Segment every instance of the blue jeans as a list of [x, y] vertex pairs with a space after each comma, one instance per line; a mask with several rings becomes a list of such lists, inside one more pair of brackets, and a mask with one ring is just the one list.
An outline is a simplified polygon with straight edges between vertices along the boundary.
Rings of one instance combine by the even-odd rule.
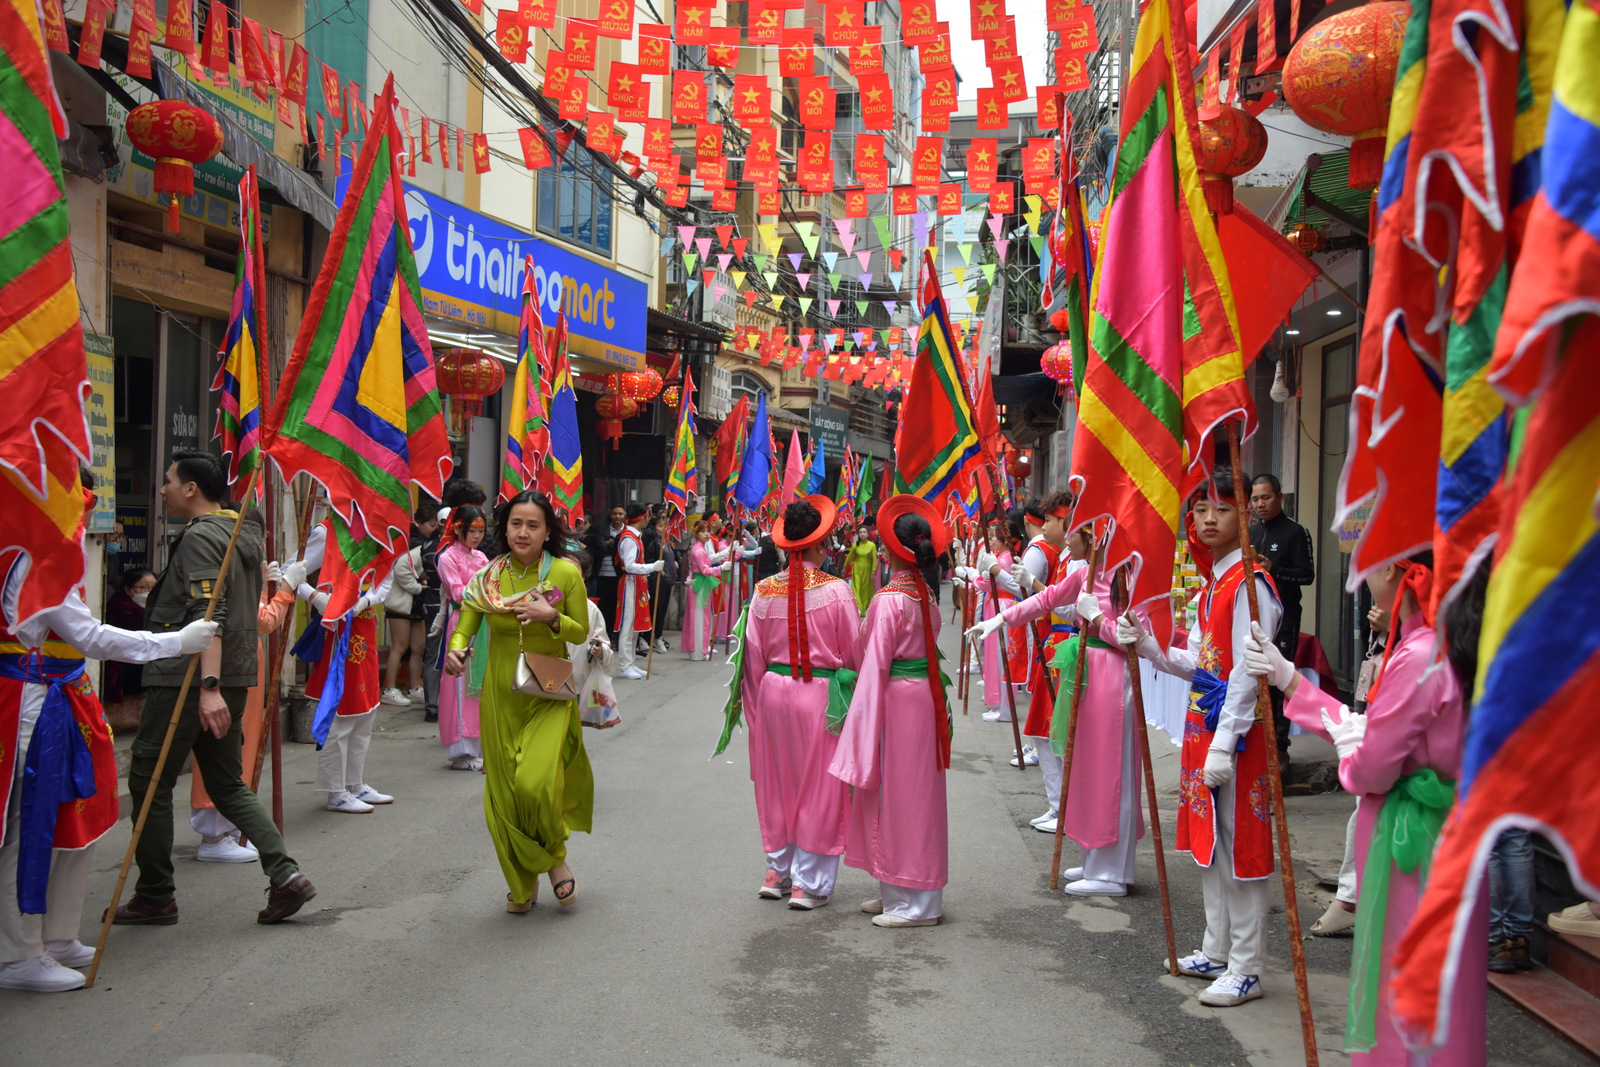
[[1491, 946], [1506, 938], [1531, 935], [1533, 921], [1535, 880], [1532, 846], [1529, 831], [1520, 829], [1509, 829], [1503, 832], [1490, 854], [1488, 865], [1490, 892], [1489, 938]]

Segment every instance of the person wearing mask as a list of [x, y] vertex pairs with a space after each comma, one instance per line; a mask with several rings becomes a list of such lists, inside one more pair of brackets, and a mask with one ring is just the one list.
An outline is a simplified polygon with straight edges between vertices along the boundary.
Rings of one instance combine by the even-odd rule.
[[[139, 630], [143, 628], [144, 613], [149, 593], [156, 584], [156, 575], [147, 567], [133, 566], [123, 572], [118, 590], [107, 600], [105, 624], [126, 630]], [[126, 699], [143, 694], [142, 665], [113, 660], [104, 661], [101, 700], [105, 706], [114, 706]]]
[[[483, 768], [479, 700], [488, 657], [478, 656], [475, 649], [469, 648], [468, 669], [461, 674], [451, 676], [442, 683], [439, 701], [440, 743], [447, 748], [448, 766], [454, 770], [478, 771]], [[486, 516], [481, 508], [469, 505], [458, 507], [452, 511], [436, 564], [440, 580], [442, 606], [438, 623], [443, 634], [453, 633], [466, 589], [471, 580], [489, 561], [480, 548], [486, 537]]]
[[829, 771], [852, 788], [845, 864], [866, 871], [880, 883], [880, 895], [860, 905], [875, 926], [894, 929], [937, 925], [942, 917], [942, 888], [947, 884], [949, 867], [947, 787], [952, 725], [944, 677], [938, 668], [937, 638], [941, 619], [930, 587], [940, 580], [938, 559], [947, 546], [949, 535], [935, 506], [919, 497], [898, 494], [882, 504], [877, 520], [894, 576], [874, 596], [861, 630], [861, 666]]
[[[168, 565], [147, 603], [146, 626], [155, 633], [172, 633], [205, 616], [217, 582], [223, 583], [212, 617], [221, 631], [201, 652], [194, 668], [186, 655], [156, 660], [145, 667], [146, 701], [133, 745], [127, 779], [133, 810], [139, 810], [154, 789], [136, 855], [139, 871], [132, 898], [116, 910], [114, 922], [120, 925], [174, 925], [178, 920], [172, 853], [173, 830], [172, 789], [190, 753], [217, 810], [252, 841], [269, 882], [266, 905], [258, 912], [257, 922], [270, 925], [296, 913], [317, 892], [290, 855], [270, 816], [242, 778], [242, 721], [250, 687], [259, 680], [258, 613], [262, 583], [261, 529], [222, 507], [228, 491], [225, 468], [216, 456], [200, 450], [176, 449], [159, 492], [166, 514], [186, 524], [170, 549]], [[180, 712], [159, 780], [153, 778], [175, 709]], [[225, 576], [221, 567], [237, 525], [238, 535]], [[186, 676], [192, 679], [183, 708], [176, 704]]]
[[637, 681], [646, 677], [646, 672], [634, 664], [640, 634], [648, 635], [653, 628], [649, 577], [665, 570], [665, 562], [659, 559], [652, 563], [645, 563], [641, 532], [649, 517], [648, 507], [634, 502], [625, 509], [625, 525], [616, 540], [615, 569], [620, 577], [616, 589], [617, 601], [615, 612], [619, 633], [616, 643], [619, 669], [618, 677]]
[[[1275, 639], [1277, 648], [1290, 663], [1297, 658], [1301, 623], [1301, 590], [1315, 581], [1313, 545], [1309, 531], [1283, 512], [1284, 497], [1279, 479], [1273, 474], [1259, 474], [1252, 483], [1250, 504], [1255, 520], [1250, 529], [1250, 542], [1256, 553], [1258, 565], [1272, 577], [1283, 607], [1283, 618]], [[1291, 721], [1283, 715], [1284, 693], [1275, 687], [1271, 690], [1274, 733], [1282, 768], [1287, 771]]]
[[596, 562], [595, 596], [606, 620], [608, 631], [613, 634], [617, 631], [618, 623], [616, 615], [619, 574], [616, 565], [618, 542], [626, 523], [627, 510], [620, 504], [609, 508], [606, 523], [598, 524], [591, 528], [586, 543], [588, 554]]

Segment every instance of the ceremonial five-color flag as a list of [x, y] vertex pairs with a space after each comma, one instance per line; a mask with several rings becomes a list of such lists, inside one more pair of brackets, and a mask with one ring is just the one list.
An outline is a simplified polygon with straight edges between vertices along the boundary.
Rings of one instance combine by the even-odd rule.
[[519, 354], [507, 424], [506, 448], [502, 465], [499, 501], [504, 502], [523, 490], [537, 485], [544, 458], [550, 447], [550, 429], [546, 418], [544, 389], [545, 335], [535, 283], [533, 258], [529, 254], [525, 260], [518, 350]]
[[694, 442], [696, 409], [693, 399], [694, 385], [691, 373], [685, 371], [678, 416], [672, 465], [664, 492], [664, 499], [669, 515], [681, 520], [688, 515], [691, 496], [697, 492], [697, 462]]
[[570, 525], [583, 517], [583, 470], [575, 391], [567, 351], [567, 318], [561, 311], [549, 346], [553, 349], [549, 457], [539, 485], [566, 513], [566, 520]]
[[91, 460], [85, 402], [90, 392], [57, 137], [68, 133], [65, 118], [55, 94], [37, 8], [32, 0], [0, 0], [0, 139], [8, 172], [0, 185], [0, 386], [7, 399], [0, 421], [0, 508], [6, 519], [0, 541], [0, 568], [6, 573], [2, 608], [9, 628], [59, 604], [83, 581], [84, 565], [81, 537], [85, 506], [77, 469]]
[[948, 312], [930, 252], [925, 252], [920, 286], [923, 311], [910, 383], [903, 403], [895, 440], [895, 489], [938, 503], [952, 489], [957, 477], [982, 451], [971, 399], [951, 332]]
[[218, 439], [228, 471], [229, 486], [246, 479], [260, 464], [262, 406], [266, 396], [266, 352], [260, 325], [260, 307], [265, 294], [264, 258], [261, 247], [259, 193], [254, 165], [250, 166], [238, 182], [242, 233], [229, 323], [218, 356], [223, 361], [210, 388], [218, 392], [218, 410], [214, 438]]
[[765, 391], [758, 395], [755, 417], [737, 472], [737, 478], [732, 497], [749, 511], [754, 512], [762, 505], [770, 490], [770, 483], [774, 465], [770, 426], [766, 405]]

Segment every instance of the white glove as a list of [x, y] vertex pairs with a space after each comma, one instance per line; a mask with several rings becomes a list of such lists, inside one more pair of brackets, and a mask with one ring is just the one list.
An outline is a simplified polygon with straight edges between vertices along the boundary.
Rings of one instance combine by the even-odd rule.
[[324, 591], [316, 591], [311, 597], [309, 601], [310, 606], [319, 614], [326, 615], [326, 611], [330, 601], [330, 594]]
[[658, 560], [648, 565], [650, 573], [659, 573], [663, 571], [665, 567], [665, 560]]
[[1022, 561], [1013, 562], [1011, 572], [1013, 579], [1021, 589], [1024, 596], [1032, 595], [1033, 589], [1033, 578], [1031, 573]]
[[1213, 747], [1208, 749], [1203, 771], [1203, 779], [1206, 786], [1214, 789], [1224, 786], [1233, 780], [1235, 772], [1233, 753]]
[[220, 622], [198, 620], [185, 625], [180, 631], [180, 655], [192, 655], [207, 649], [220, 629]]
[[1286, 689], [1295, 676], [1295, 668], [1266, 637], [1259, 623], [1252, 623], [1250, 636], [1245, 645], [1243, 660], [1245, 671], [1253, 677], [1265, 677], [1270, 685], [1280, 690]]
[[1092, 592], [1081, 592], [1075, 604], [1078, 619], [1083, 626], [1097, 626], [1102, 614], [1098, 597]]
[[302, 560], [294, 560], [282, 568], [281, 581], [292, 590], [296, 590], [299, 586], [305, 582], [307, 574], [307, 568]]
[[1367, 728], [1367, 717], [1363, 715], [1350, 714], [1347, 708], [1341, 721], [1335, 722], [1324, 708], [1321, 713], [1323, 723], [1341, 761], [1349, 758], [1360, 747]]
[[987, 551], [980, 552], [976, 560], [976, 570], [982, 575], [986, 577], [990, 575], [993, 569], [998, 566], [998, 560], [993, 554]]
[[984, 641], [1004, 626], [1004, 620], [1002, 615], [997, 614], [990, 618], [982, 620], [966, 631], [966, 636], [971, 640], [979, 642]]
[[718, 569], [720, 573], [725, 573], [729, 571], [732, 565], [731, 562], [726, 562], [721, 564]]
[[272, 585], [282, 580], [283, 574], [280, 564], [276, 561], [272, 561], [264, 564], [263, 577], [264, 583], [268, 585]]
[[1126, 614], [1117, 619], [1116, 630], [1116, 639], [1118, 644], [1125, 647], [1133, 647], [1137, 655], [1145, 659], [1154, 660], [1160, 657], [1161, 650], [1153, 637], [1144, 631], [1133, 616]]
[[356, 601], [349, 614], [352, 616], [358, 616], [370, 610], [373, 605], [368, 596], [362, 596]]

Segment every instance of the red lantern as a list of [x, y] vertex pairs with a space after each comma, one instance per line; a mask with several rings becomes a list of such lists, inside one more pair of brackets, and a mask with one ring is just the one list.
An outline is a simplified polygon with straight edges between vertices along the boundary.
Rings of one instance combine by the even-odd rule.
[[596, 404], [597, 413], [602, 417], [597, 427], [602, 438], [610, 442], [613, 449], [618, 447], [623, 432], [622, 421], [634, 417], [638, 412], [638, 406], [632, 399], [617, 393], [610, 393], [600, 397]]
[[613, 390], [636, 402], [647, 401], [657, 396], [662, 391], [663, 381], [659, 373], [652, 369], [636, 372], [626, 372], [615, 376], [619, 381]]
[[1013, 453], [1007, 461], [1006, 469], [1011, 478], [1019, 481], [1028, 477], [1031, 471], [1031, 460], [1028, 451]]
[[1349, 159], [1349, 188], [1376, 189], [1381, 179], [1388, 121], [1399, 54], [1409, 14], [1409, 4], [1395, 0], [1381, 0], [1334, 14], [1311, 27], [1292, 48], [1282, 72], [1283, 94], [1296, 115], [1319, 130], [1353, 137]]
[[439, 391], [451, 399], [452, 422], [455, 434], [459, 436], [465, 432], [469, 420], [480, 413], [483, 398], [500, 390], [504, 380], [504, 369], [498, 360], [481, 350], [465, 348], [452, 348], [436, 354], [436, 378]]
[[680, 387], [676, 385], [665, 387], [661, 394], [661, 399], [662, 403], [672, 410], [677, 410], [681, 397], [681, 391]]
[[218, 120], [200, 107], [178, 100], [158, 100], [140, 105], [128, 114], [125, 125], [129, 139], [135, 147], [155, 160], [154, 177], [155, 193], [169, 197], [167, 227], [170, 233], [179, 230], [179, 198], [194, 195], [194, 166], [213, 159], [223, 146], [223, 132]]
[[1050, 319], [1050, 323], [1053, 329], [1058, 332], [1064, 334], [1068, 332], [1070, 324], [1070, 311], [1066, 308], [1061, 308], [1051, 314]]
[[1063, 340], [1048, 347], [1041, 356], [1041, 369], [1049, 378], [1062, 386], [1061, 395], [1071, 395], [1074, 389], [1072, 361], [1072, 348], [1069, 340]]
[[1233, 191], [1232, 178], [1248, 172], [1261, 162], [1267, 147], [1266, 129], [1256, 118], [1239, 108], [1222, 106], [1215, 117], [1202, 120], [1196, 146], [1197, 162], [1202, 174], [1207, 202], [1213, 214], [1230, 214], [1233, 209]]
[[1300, 223], [1286, 236], [1301, 252], [1308, 255], [1322, 249], [1324, 241], [1320, 232], [1308, 223]]

